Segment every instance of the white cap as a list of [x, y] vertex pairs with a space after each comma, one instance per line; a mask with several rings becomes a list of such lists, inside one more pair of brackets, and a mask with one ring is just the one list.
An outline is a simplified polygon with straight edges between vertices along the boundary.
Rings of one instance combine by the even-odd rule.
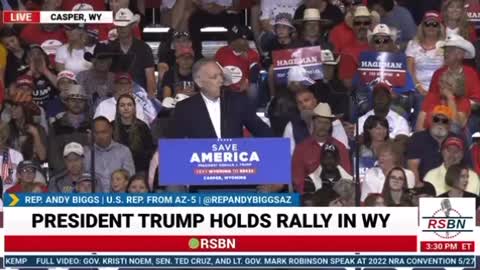
[[78, 143], [74, 142], [70, 142], [72, 143], [67, 144], [64, 149], [63, 156], [65, 157], [72, 153], [76, 154], [79, 156], [83, 156], [84, 154], [84, 150], [82, 145]]
[[397, 37], [397, 32], [395, 29], [391, 29], [390, 27], [385, 24], [379, 24], [372, 30], [374, 31], [369, 31], [368, 35], [369, 41], [373, 36], [377, 35], [381, 35], [388, 36], [394, 41], [396, 41]]

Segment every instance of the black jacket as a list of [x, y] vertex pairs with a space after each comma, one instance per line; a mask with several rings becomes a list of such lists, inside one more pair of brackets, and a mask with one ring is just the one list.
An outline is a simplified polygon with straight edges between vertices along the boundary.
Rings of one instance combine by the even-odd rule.
[[[221, 132], [222, 138], [239, 138], [243, 137], [243, 128], [245, 127], [256, 137], [273, 137], [272, 131], [256, 114], [256, 110], [250, 104], [246, 96], [241, 94], [232, 92], [227, 90], [223, 92], [221, 99]], [[176, 106], [174, 114], [175, 138], [215, 138], [217, 137], [205, 103], [201, 94], [198, 94], [180, 102]]]

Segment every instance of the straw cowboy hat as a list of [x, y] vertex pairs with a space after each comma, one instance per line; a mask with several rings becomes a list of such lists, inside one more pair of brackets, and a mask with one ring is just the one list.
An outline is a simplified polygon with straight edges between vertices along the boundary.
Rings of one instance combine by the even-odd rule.
[[318, 117], [334, 119], [338, 116], [333, 115], [330, 107], [328, 103], [319, 103], [315, 108], [313, 111], [313, 113], [312, 117]]
[[375, 36], [380, 35], [385, 36], [389, 36], [393, 41], [394, 42], [396, 41], [398, 36], [398, 32], [396, 29], [388, 27], [386, 24], [379, 24], [372, 30], [374, 31], [369, 31], [368, 35], [368, 40], [371, 41], [372, 37]]
[[360, 17], [370, 17], [372, 24], [370, 25], [374, 26], [380, 23], [380, 15], [375, 11], [371, 11], [365, 6], [361, 5], [356, 7], [355, 8], [353, 12], [351, 12], [347, 13], [345, 17], [345, 21], [348, 26], [353, 27], [353, 22], [355, 18]]
[[448, 35], [442, 47], [456, 47], [464, 50], [465, 54], [464, 58], [467, 59], [471, 59], [475, 58], [475, 48], [472, 44], [472, 43], [465, 39], [461, 36], [456, 34], [452, 34]]
[[295, 24], [299, 24], [312, 21], [316, 21], [320, 23], [325, 24], [329, 23], [330, 21], [326, 19], [322, 19], [319, 10], [315, 8], [308, 8], [310, 9], [305, 9], [302, 20], [301, 18], [295, 21]]

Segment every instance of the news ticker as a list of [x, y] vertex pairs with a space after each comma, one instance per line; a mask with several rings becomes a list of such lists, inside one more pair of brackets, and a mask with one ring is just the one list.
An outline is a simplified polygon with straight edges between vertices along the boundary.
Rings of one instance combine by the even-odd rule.
[[375, 256], [353, 255], [293, 256], [289, 255], [283, 256], [210, 256], [206, 255], [198, 256], [99, 256], [95, 255], [87, 256], [73, 256], [63, 255], [61, 256], [6, 256], [5, 261], [5, 267], [139, 267], [174, 268], [179, 267], [200, 268], [251, 267], [259, 267], [276, 268], [293, 267], [297, 268], [306, 267], [419, 267], [472, 267], [476, 269], [475, 256]]
[[291, 207], [300, 206], [300, 198], [299, 194], [257, 194], [247, 193], [243, 194], [221, 193], [206, 193], [202, 194], [178, 193], [173, 193], [141, 194], [137, 195], [131, 194], [109, 194], [105, 193], [93, 194], [69, 194], [59, 193], [37, 194], [25, 194], [5, 194], [4, 205], [11, 207], [110, 207], [108, 206], [119, 207]]
[[113, 23], [113, 15], [112, 11], [3, 11], [3, 23], [8, 24], [41, 24], [39, 23], [48, 24], [102, 24]]
[[[172, 255], [186, 256], [190, 263], [197, 257], [226, 255], [231, 261], [235, 258], [239, 265], [257, 261], [261, 267], [269, 261], [249, 260], [263, 254], [293, 261], [300, 255], [312, 255], [316, 260], [310, 258], [309, 263], [319, 263], [318, 258], [331, 258], [324, 255], [334, 255], [343, 258], [355, 253], [380, 253], [379, 258], [394, 258], [400, 254], [405, 255], [404, 259], [433, 255], [444, 256], [457, 255], [457, 267], [463, 267], [458, 258], [478, 254], [479, 228], [475, 226], [475, 201], [470, 199], [421, 198], [420, 207], [299, 207], [299, 196], [295, 194], [210, 193], [200, 194], [161, 194], [5, 194], [4, 225], [6, 259], [15, 258], [29, 258], [17, 261], [42, 266], [36, 259], [53, 256], [61, 260], [62, 256], [72, 257], [94, 253], [96, 258], [100, 260], [123, 253], [150, 254], [152, 260], [170, 258], [172, 263], [177, 263]], [[321, 267], [325, 265], [324, 259], [319, 265], [309, 265]], [[169, 263], [164, 267], [173, 267]], [[181, 264], [176, 266], [191, 266]]]

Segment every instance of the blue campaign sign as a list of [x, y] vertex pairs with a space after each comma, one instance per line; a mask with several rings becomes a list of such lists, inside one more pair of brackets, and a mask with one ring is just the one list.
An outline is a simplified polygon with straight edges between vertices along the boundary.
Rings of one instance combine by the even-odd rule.
[[362, 52], [360, 55], [360, 63], [358, 71], [362, 80], [365, 84], [369, 84], [374, 81], [380, 81], [385, 82], [395, 87], [400, 87], [405, 86], [407, 74], [406, 57], [404, 53], [373, 52], [372, 52]]
[[159, 185], [247, 185], [270, 184], [291, 184], [291, 167], [290, 144], [289, 139], [277, 138], [250, 138], [246, 139], [159, 139]]

